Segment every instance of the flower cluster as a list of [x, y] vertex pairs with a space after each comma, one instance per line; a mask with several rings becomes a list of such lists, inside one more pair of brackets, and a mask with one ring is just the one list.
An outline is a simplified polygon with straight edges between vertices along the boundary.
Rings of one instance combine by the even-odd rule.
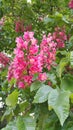
[[15, 21], [15, 30], [17, 33], [20, 32], [24, 32], [24, 22], [22, 20], [19, 20]]
[[31, 31], [32, 29], [32, 24], [30, 24], [26, 26], [25, 31]]
[[55, 31], [53, 34], [53, 38], [56, 42], [57, 44], [57, 48], [64, 48], [65, 46], [65, 41], [67, 40], [67, 36], [65, 32], [65, 28], [63, 27], [64, 28], [57, 27], [56, 26]]
[[32, 24], [30, 24], [26, 26], [24, 26], [24, 21], [19, 19], [15, 21], [15, 31], [18, 33], [22, 32], [23, 33], [25, 31], [31, 31], [32, 29]]
[[39, 46], [38, 43], [37, 39], [35, 39], [34, 34], [34, 32], [28, 32], [28, 31], [24, 33], [23, 37], [17, 37], [16, 39], [16, 43], [17, 43], [16, 47], [14, 51], [15, 56], [14, 59], [9, 68], [8, 76], [8, 80], [12, 80], [10, 79], [14, 78], [18, 81], [17, 82], [19, 88], [24, 88], [30, 86], [31, 83], [34, 82], [34, 75], [37, 74], [37, 80], [44, 81], [48, 80], [47, 79], [47, 75], [45, 71], [44, 73], [43, 70], [45, 68], [47, 68], [49, 71], [52, 65], [54, 60], [55, 60], [56, 48], [56, 44], [53, 40], [53, 38], [51, 34], [48, 35], [48, 37], [44, 36], [43, 35], [43, 39]]
[[43, 67], [48, 68], [46, 69], [50, 70], [53, 63], [54, 60], [55, 62], [56, 49], [56, 45], [57, 45], [54, 41], [52, 35], [49, 33], [47, 37], [44, 35], [42, 41], [40, 45], [40, 53], [42, 57], [43, 61], [42, 59], [43, 65]]
[[0, 70], [5, 67], [6, 67], [7, 64], [9, 64], [10, 58], [7, 57], [6, 54], [5, 54], [2, 52], [0, 52]]
[[73, 9], [73, 0], [71, 0], [69, 3], [69, 8], [72, 9]]

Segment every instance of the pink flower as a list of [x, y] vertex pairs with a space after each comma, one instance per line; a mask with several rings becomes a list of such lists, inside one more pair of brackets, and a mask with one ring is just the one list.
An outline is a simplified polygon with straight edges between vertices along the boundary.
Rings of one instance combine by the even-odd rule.
[[41, 81], [46, 81], [47, 80], [47, 76], [45, 72], [43, 73], [39, 73], [38, 79]]
[[67, 36], [65, 32], [65, 28], [63, 27], [64, 28], [57, 27], [56, 26], [55, 31], [53, 34], [53, 38], [56, 42], [57, 44], [56, 48], [57, 46], [58, 49], [66, 47], [65, 46], [65, 41], [67, 40]]
[[32, 80], [33, 76], [31, 75], [25, 75], [23, 78], [25, 83], [31, 84], [32, 82]]
[[19, 20], [15, 21], [15, 30], [17, 33], [22, 32], [24, 32], [24, 24], [22, 20]]
[[52, 64], [55, 59], [56, 51], [56, 43], [55, 43], [51, 34], [50, 35], [49, 33], [47, 38], [44, 34], [42, 41], [40, 45], [40, 53], [42, 57], [43, 68], [47, 68], [49, 71], [51, 68]]
[[10, 59], [7, 55], [2, 52], [0, 52], [0, 69], [5, 67], [9, 64], [10, 60]]
[[9, 67], [8, 70], [8, 81], [10, 81], [14, 76], [14, 66], [13, 62], [12, 62]]
[[31, 45], [29, 49], [29, 53], [32, 55], [34, 55], [38, 53], [38, 50], [39, 46], [35, 44], [36, 45]]
[[[34, 38], [34, 32], [24, 32], [24, 33], [23, 37], [18, 37], [16, 38], [16, 42], [17, 44], [15, 49], [14, 50], [15, 57], [14, 58], [12, 63], [9, 68], [8, 75], [8, 80], [11, 80], [11, 78], [15, 78], [17, 82], [19, 88], [24, 88], [30, 86], [34, 80], [34, 75], [37, 74], [38, 76], [37, 80], [43, 81], [42, 82], [47, 80], [47, 76], [45, 72], [43, 74], [43, 69], [45, 68], [49, 70], [50, 70], [52, 66], [54, 61], [55, 61], [56, 49], [56, 43], [54, 42], [52, 34], [48, 34], [48, 36], [47, 38], [45, 34], [43, 37], [42, 41], [38, 46], [37, 40], [38, 39]], [[12, 72], [11, 70], [12, 68]]]
[[38, 41], [34, 38], [32, 38], [31, 41], [31, 45], [34, 45], [38, 43]]
[[33, 38], [34, 34], [34, 32], [30, 32], [26, 31], [28, 32], [24, 32], [23, 39], [24, 37], [24, 40], [28, 41]]
[[73, 9], [73, 0], [71, 0], [69, 3], [69, 8], [72, 9]]
[[18, 84], [18, 88], [23, 89], [25, 88], [25, 86], [23, 82], [21, 80]]

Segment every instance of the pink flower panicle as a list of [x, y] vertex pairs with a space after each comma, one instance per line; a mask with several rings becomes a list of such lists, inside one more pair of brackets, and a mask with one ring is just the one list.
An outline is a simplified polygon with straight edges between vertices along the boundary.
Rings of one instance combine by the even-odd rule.
[[2, 52], [0, 52], [0, 70], [8, 65], [10, 61], [10, 57], [9, 59], [8, 56], [5, 56], [7, 55]]
[[25, 88], [31, 85], [32, 82], [34, 82], [34, 75], [36, 74], [38, 75], [37, 80], [39, 80], [43, 82], [47, 80], [47, 77], [46, 72], [43, 72], [43, 68], [46, 68], [46, 66], [49, 71], [52, 65], [53, 61], [55, 61], [56, 48], [56, 44], [53, 40], [53, 38], [51, 34], [48, 35], [48, 37], [44, 36], [42, 41], [40, 45], [38, 45], [38, 42], [36, 38], [35, 40], [34, 33], [35, 32], [28, 32], [28, 31], [24, 33], [23, 37], [17, 37], [16, 39], [16, 43], [17, 43], [16, 47], [14, 51], [15, 56], [12, 63], [11, 64], [9, 68], [8, 74], [8, 78], [9, 82], [12, 78], [15, 78], [17, 81], [18, 88]]
[[17, 33], [20, 32], [24, 32], [24, 22], [22, 20], [19, 20], [15, 21], [15, 30]]
[[53, 61], [55, 61], [56, 49], [56, 45], [57, 45], [54, 41], [52, 36], [49, 32], [48, 36], [47, 38], [44, 34], [43, 39], [40, 45], [40, 53], [42, 57], [43, 67], [44, 68], [46, 68], [46, 66], [48, 70], [50, 70], [52, 65]]
[[73, 0], [70, 0], [69, 4], [69, 8], [72, 9], [73, 9]]
[[57, 44], [57, 48], [64, 48], [65, 46], [65, 41], [67, 40], [67, 36], [65, 32], [65, 28], [63, 27], [64, 28], [57, 27], [56, 26], [55, 31], [53, 34], [53, 38], [56, 42]]

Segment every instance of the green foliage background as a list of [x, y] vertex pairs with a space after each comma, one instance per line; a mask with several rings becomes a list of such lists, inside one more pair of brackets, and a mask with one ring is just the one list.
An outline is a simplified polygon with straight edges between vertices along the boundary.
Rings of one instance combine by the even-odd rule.
[[[19, 18], [24, 21], [24, 27], [25, 27], [31, 24], [32, 25], [32, 29], [35, 33], [35, 37], [38, 38], [39, 44], [44, 33], [48, 34], [49, 32], [53, 32], [55, 27], [58, 26], [62, 27], [65, 26], [67, 35], [70, 35], [70, 39], [65, 44], [66, 48], [57, 51], [56, 58], [57, 56], [56, 61], [58, 65], [58, 66], [54, 68], [49, 72], [47, 72], [48, 74], [49, 81], [51, 81], [53, 87], [48, 86], [39, 82], [36, 82], [32, 84], [30, 88], [28, 88], [25, 90], [18, 90], [15, 79], [14, 79], [9, 83], [8, 84], [7, 77], [7, 71], [8, 67], [0, 71], [0, 96], [1, 98], [0, 103], [3, 103], [2, 108], [0, 108], [0, 129], [5, 130], [73, 130], [73, 10], [69, 9], [68, 5], [69, 1], [70, 0], [31, 0], [31, 3], [26, 0], [0, 0], [0, 18], [4, 17], [5, 18], [5, 22], [3, 27], [0, 27], [0, 51], [3, 51], [13, 56], [13, 50], [16, 46], [15, 39], [18, 36], [23, 34], [21, 33], [16, 33], [15, 30], [15, 21]], [[12, 56], [11, 59], [13, 58]]]

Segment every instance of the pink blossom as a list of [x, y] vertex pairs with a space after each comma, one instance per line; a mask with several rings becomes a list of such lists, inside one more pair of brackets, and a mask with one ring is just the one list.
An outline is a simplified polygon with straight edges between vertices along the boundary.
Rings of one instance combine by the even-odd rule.
[[10, 59], [7, 55], [2, 52], [0, 52], [0, 65], [1, 67], [0, 68], [4, 68], [5, 67], [9, 64], [10, 60]]
[[31, 45], [29, 48], [29, 53], [32, 55], [34, 55], [39, 52], [38, 51], [39, 46], [35, 44], [36, 45]]
[[34, 45], [38, 43], [38, 41], [34, 38], [31, 39], [31, 44]]
[[17, 33], [22, 32], [24, 32], [24, 22], [22, 20], [19, 20], [15, 21], [15, 30]]
[[[18, 88], [24, 88], [29, 86], [34, 82], [33, 78], [34, 80], [34, 75], [37, 74], [38, 76], [37, 80], [43, 81], [42, 82], [47, 80], [47, 76], [45, 71], [43, 74], [43, 70], [44, 68], [48, 69], [48, 71], [50, 70], [52, 66], [54, 61], [55, 61], [56, 49], [56, 44], [53, 39], [52, 34], [48, 34], [47, 38], [45, 34], [43, 37], [42, 42], [38, 45], [37, 39], [34, 36], [34, 32], [24, 32], [24, 33], [23, 37], [18, 37], [16, 38], [16, 42], [17, 44], [15, 49], [14, 50], [15, 57], [14, 57], [13, 61], [10, 66], [9, 68], [8, 75], [8, 80], [11, 80], [11, 78], [15, 78], [17, 82]], [[12, 72], [11, 70], [12, 68]]]
[[73, 9], [73, 0], [71, 0], [69, 3], [69, 8], [72, 9]]
[[26, 31], [28, 32], [24, 32], [23, 39], [24, 37], [24, 40], [28, 41], [33, 38], [34, 34], [34, 32], [30, 32]]
[[40, 52], [42, 56], [43, 67], [46, 68], [46, 66], [48, 70], [50, 70], [53, 62], [55, 60], [56, 50], [56, 44], [53, 40], [53, 38], [51, 34], [50, 35], [49, 33], [47, 38], [44, 34], [42, 41], [40, 45]]
[[25, 75], [23, 78], [25, 83], [31, 84], [32, 82], [32, 80], [33, 76], [31, 75]]
[[18, 88], [23, 89], [25, 88], [25, 86], [23, 82], [21, 80], [18, 84]]
[[55, 31], [53, 34], [53, 39], [56, 41], [58, 50], [60, 48], [64, 48], [65, 46], [65, 41], [67, 40], [67, 36], [65, 32], [65, 28], [63, 27], [64, 28], [57, 27], [56, 26]]
[[38, 79], [41, 81], [46, 81], [47, 80], [47, 76], [45, 72], [43, 73], [39, 73], [39, 75]]

